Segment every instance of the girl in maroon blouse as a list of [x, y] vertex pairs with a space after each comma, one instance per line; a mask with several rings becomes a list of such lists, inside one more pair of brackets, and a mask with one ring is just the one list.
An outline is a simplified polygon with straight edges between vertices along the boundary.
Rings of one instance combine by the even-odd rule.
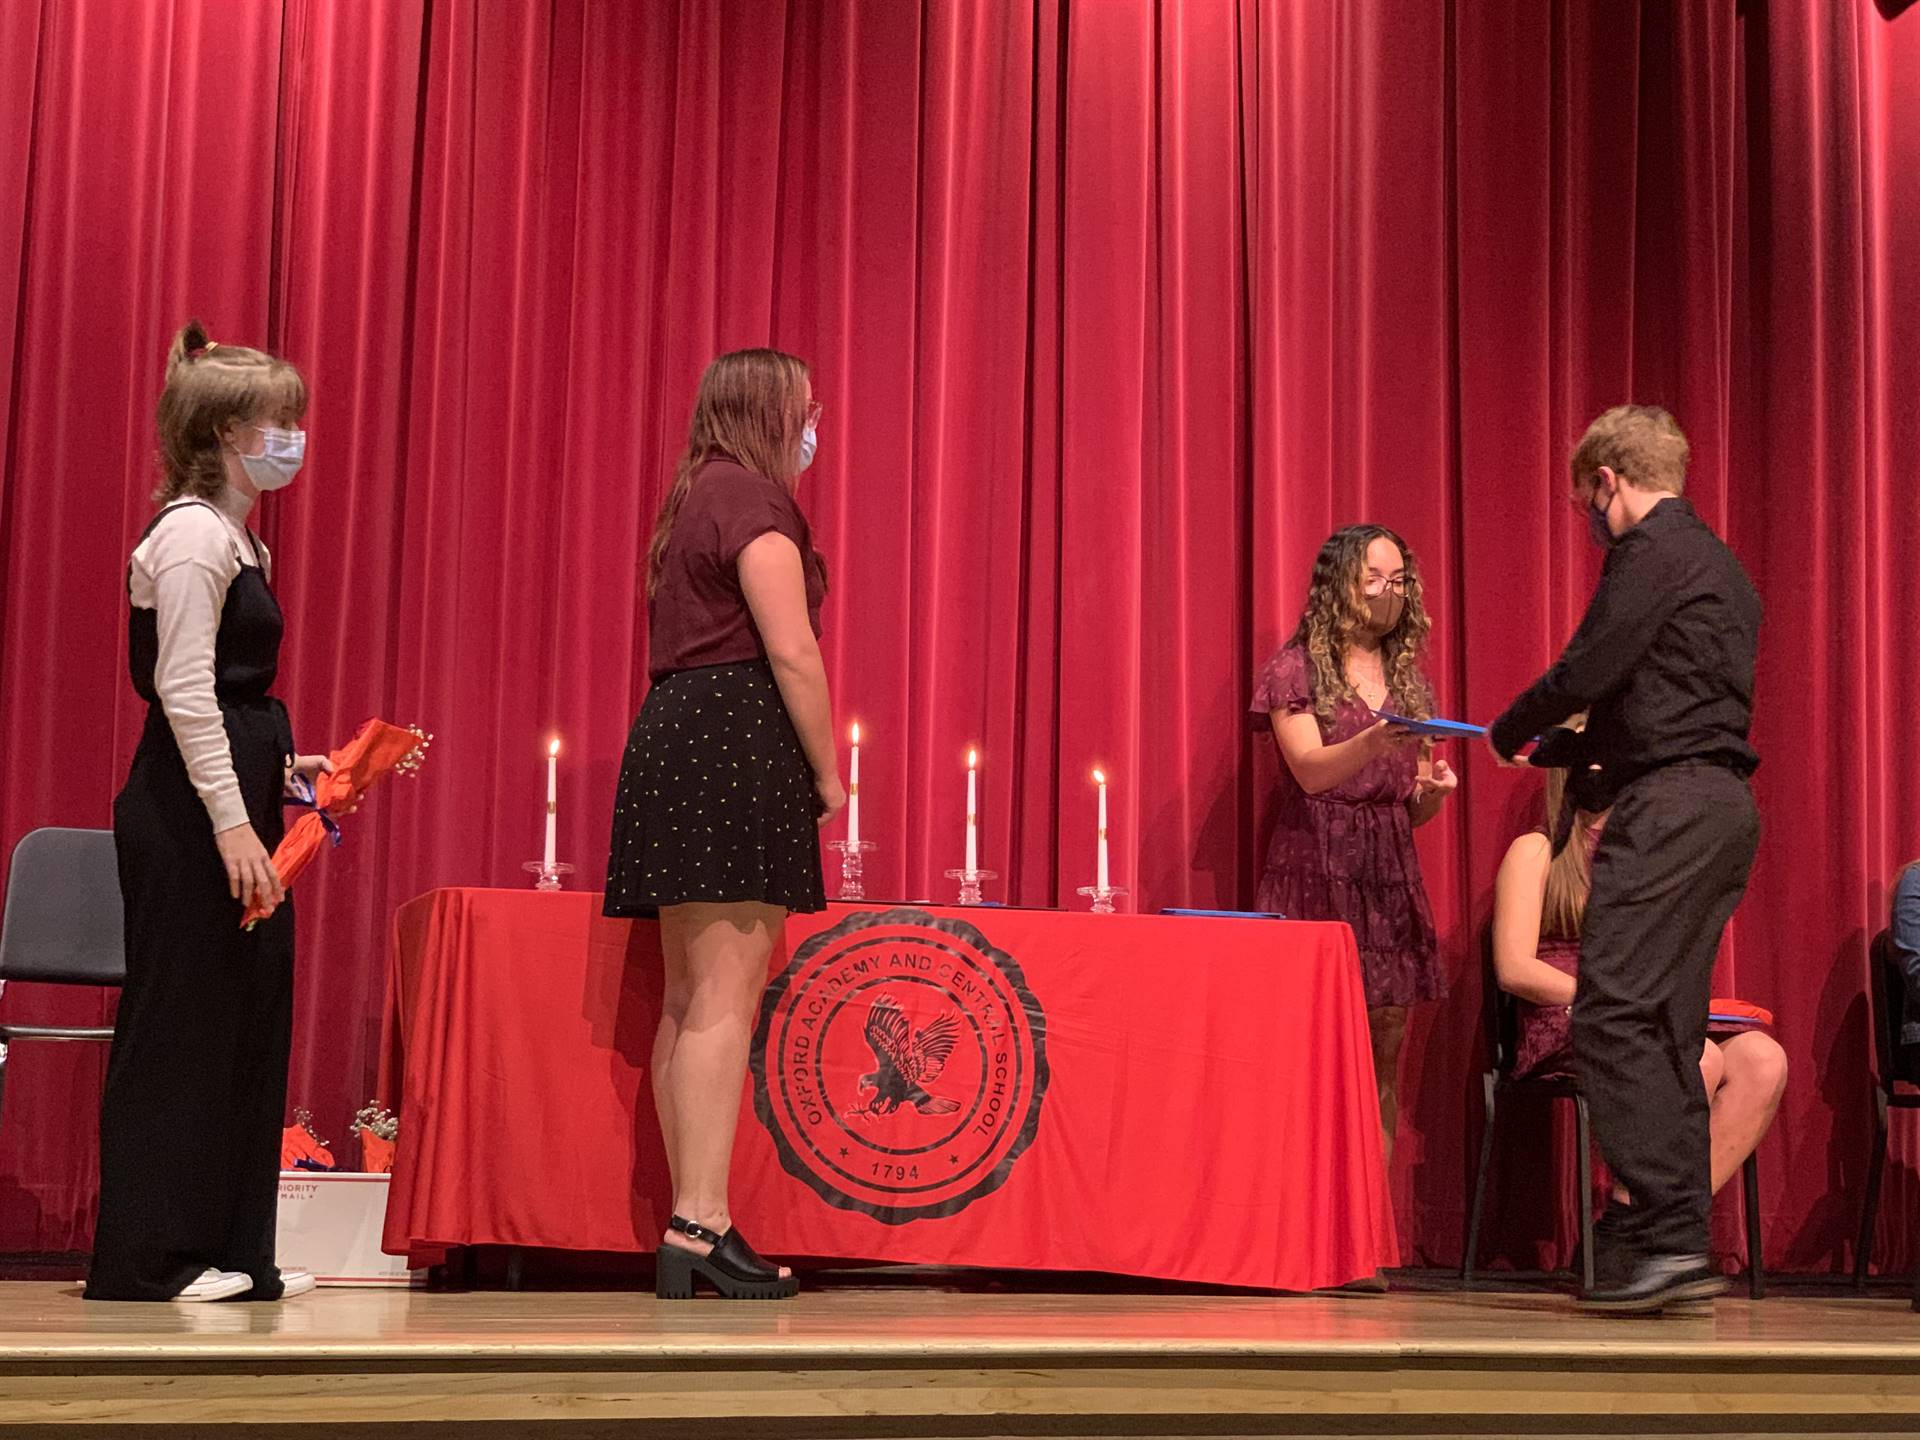
[[1413, 829], [1434, 817], [1459, 780], [1444, 760], [1430, 758], [1410, 731], [1377, 718], [1376, 710], [1422, 719], [1432, 714], [1429, 686], [1417, 664], [1430, 624], [1422, 600], [1417, 560], [1394, 533], [1380, 526], [1356, 525], [1339, 530], [1324, 543], [1314, 565], [1307, 604], [1293, 638], [1261, 670], [1251, 708], [1257, 724], [1271, 728], [1282, 758], [1276, 823], [1258, 892], [1259, 907], [1296, 919], [1345, 921], [1355, 932], [1367, 1000], [1384, 1139], [1389, 1159], [1397, 1123], [1397, 1072], [1408, 1006], [1444, 995], [1435, 930], [1412, 837]]
[[846, 804], [833, 741], [826, 677], [817, 641], [826, 577], [794, 495], [799, 475], [813, 459], [819, 413], [804, 362], [773, 350], [747, 350], [717, 357], [702, 377], [686, 446], [646, 556], [651, 687], [630, 735], [617, 792], [605, 908], [609, 916], [659, 915], [666, 970], [662, 1014], [652, 1060], [653, 1091], [674, 1187], [674, 1214], [656, 1255], [659, 1297], [691, 1298], [698, 1277], [733, 1298], [787, 1298], [798, 1288], [790, 1272], [764, 1262], [730, 1224], [728, 1176], [750, 1038], [771, 955], [788, 912], [824, 909], [817, 827]]

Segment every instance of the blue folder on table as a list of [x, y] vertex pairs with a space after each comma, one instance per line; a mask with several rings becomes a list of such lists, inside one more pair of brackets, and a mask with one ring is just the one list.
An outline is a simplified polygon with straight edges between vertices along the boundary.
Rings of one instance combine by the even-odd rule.
[[1274, 912], [1257, 912], [1179, 907], [1162, 907], [1158, 913], [1165, 916], [1249, 919], [1267, 919], [1284, 920], [1285, 915]]

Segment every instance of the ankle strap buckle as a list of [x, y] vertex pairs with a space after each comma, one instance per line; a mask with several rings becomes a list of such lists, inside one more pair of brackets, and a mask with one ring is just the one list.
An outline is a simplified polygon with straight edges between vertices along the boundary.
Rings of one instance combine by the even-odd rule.
[[670, 1217], [669, 1227], [695, 1241], [717, 1245], [724, 1237], [708, 1228], [676, 1214]]

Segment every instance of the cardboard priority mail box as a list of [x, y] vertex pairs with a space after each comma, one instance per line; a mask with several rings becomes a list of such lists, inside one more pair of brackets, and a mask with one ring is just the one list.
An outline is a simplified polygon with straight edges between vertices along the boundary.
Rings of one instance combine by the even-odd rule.
[[391, 1176], [385, 1174], [293, 1170], [281, 1172], [277, 1216], [277, 1259], [281, 1267], [310, 1270], [320, 1285], [357, 1286], [402, 1286], [425, 1283], [425, 1271], [409, 1271], [405, 1257], [384, 1255], [380, 1246]]

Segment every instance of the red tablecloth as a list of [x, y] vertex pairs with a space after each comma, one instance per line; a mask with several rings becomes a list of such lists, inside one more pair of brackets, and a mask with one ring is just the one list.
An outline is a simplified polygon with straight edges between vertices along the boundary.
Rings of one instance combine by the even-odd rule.
[[[1086, 1270], [1286, 1290], [1340, 1284], [1398, 1260], [1384, 1178], [1366, 1018], [1352, 937], [1344, 926], [1249, 920], [841, 906], [790, 921], [761, 1016], [735, 1153], [734, 1216], [760, 1249], [784, 1255], [1029, 1269]], [[596, 895], [442, 889], [404, 905], [394, 924], [380, 1094], [402, 1117], [384, 1242], [424, 1262], [448, 1245], [491, 1244], [625, 1251], [653, 1248], [671, 1201], [646, 1074], [660, 997], [656, 927], [601, 919]]]

